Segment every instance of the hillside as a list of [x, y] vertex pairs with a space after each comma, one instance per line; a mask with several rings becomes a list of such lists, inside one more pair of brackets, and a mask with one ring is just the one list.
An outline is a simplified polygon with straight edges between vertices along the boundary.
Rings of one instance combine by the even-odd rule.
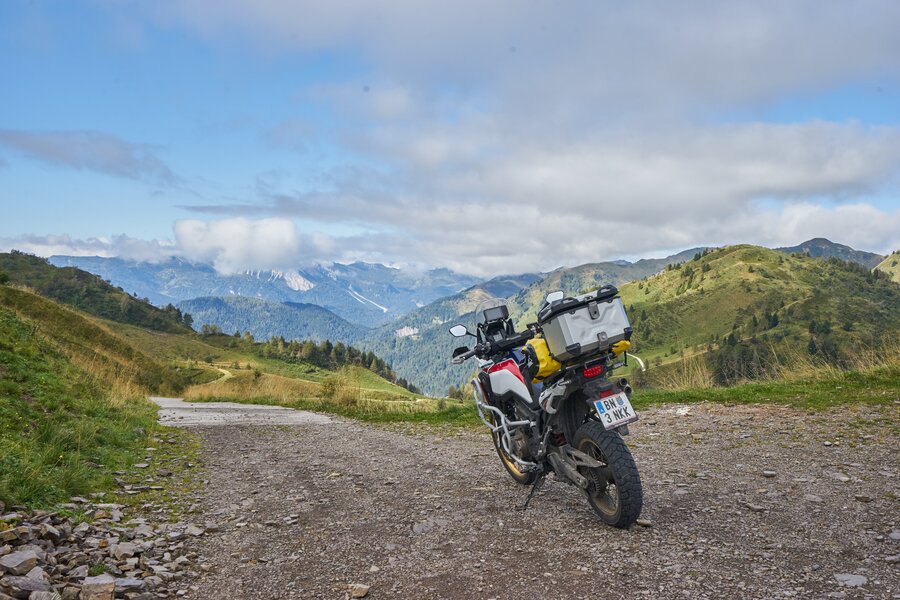
[[318, 341], [329, 339], [334, 342], [352, 343], [363, 337], [367, 330], [345, 320], [326, 309], [312, 304], [282, 303], [240, 296], [199, 298], [179, 303], [178, 308], [184, 312], [191, 314], [195, 325], [199, 329], [206, 325], [217, 325], [226, 333], [250, 331], [257, 339], [266, 339], [279, 336], [289, 339], [303, 340], [310, 339]]
[[776, 250], [787, 253], [802, 253], [814, 258], [837, 258], [842, 260], [859, 264], [871, 270], [885, 258], [878, 254], [854, 249], [848, 246], [836, 243], [824, 238], [814, 238], [795, 246], [776, 248]]
[[357, 325], [369, 327], [384, 323], [437, 299], [457, 292], [478, 282], [478, 278], [453, 272], [447, 269], [436, 269], [420, 273], [369, 263], [319, 265], [283, 271], [250, 271], [232, 274], [220, 274], [211, 265], [172, 258], [158, 263], [140, 262], [117, 258], [53, 256], [49, 262], [62, 266], [74, 266], [99, 275], [117, 285], [160, 306], [202, 297], [245, 296], [279, 302], [289, 302], [319, 305]]
[[834, 259], [820, 260], [797, 254], [787, 254], [753, 246], [732, 246], [706, 253], [657, 275], [621, 286], [620, 291], [635, 329], [633, 351], [648, 362], [658, 365], [707, 352], [717, 384], [758, 377], [774, 364], [783, 364], [813, 356], [838, 366], [853, 363], [855, 350], [878, 348], [895, 341], [900, 333], [900, 287], [856, 264]]
[[99, 317], [161, 331], [186, 332], [190, 330], [190, 319], [185, 317], [171, 305], [165, 309], [160, 309], [138, 299], [111, 285], [96, 275], [71, 267], [62, 268], [54, 266], [44, 259], [31, 255], [14, 251], [10, 253], [0, 253], [0, 271], [8, 276], [11, 283], [28, 286], [43, 296]]
[[900, 250], [898, 250], [889, 255], [874, 268], [886, 274], [894, 282], [900, 283]]
[[[111, 486], [113, 473], [135, 460], [146, 445], [146, 435], [155, 425], [155, 411], [146, 400], [143, 389], [125, 374], [130, 371], [119, 348], [105, 344], [110, 340], [102, 335], [92, 335], [89, 340], [102, 352], [111, 354], [108, 360], [90, 361], [86, 350], [74, 356], [70, 355], [73, 336], [59, 344], [50, 337], [58, 326], [81, 325], [73, 312], [58, 305], [60, 320], [49, 324], [42, 320], [54, 303], [27, 293], [0, 287], [0, 501], [8, 504], [44, 505]], [[10, 308], [22, 299], [28, 305], [42, 305], [25, 317]], [[119, 375], [107, 369], [112, 363], [124, 367]], [[155, 374], [149, 373], [144, 379], [153, 379]]]
[[31, 292], [6, 286], [0, 286], [0, 306], [32, 324], [33, 329], [63, 352], [73, 364], [89, 372], [110, 387], [135, 385], [156, 393], [170, 394], [178, 392], [190, 381], [181, 374], [124, 340], [106, 325], [83, 313]]

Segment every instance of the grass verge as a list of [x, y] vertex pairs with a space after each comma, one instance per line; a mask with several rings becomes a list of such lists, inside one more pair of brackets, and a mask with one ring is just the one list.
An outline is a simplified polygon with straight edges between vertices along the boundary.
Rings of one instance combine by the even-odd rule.
[[854, 403], [889, 404], [900, 402], [900, 367], [892, 366], [861, 372], [857, 371], [835, 372], [828, 378], [819, 377], [808, 380], [784, 381], [772, 380], [729, 387], [713, 387], [702, 389], [663, 390], [644, 388], [636, 390], [634, 398], [636, 407], [669, 403], [715, 402], [729, 404], [779, 404], [801, 409], [826, 409]]

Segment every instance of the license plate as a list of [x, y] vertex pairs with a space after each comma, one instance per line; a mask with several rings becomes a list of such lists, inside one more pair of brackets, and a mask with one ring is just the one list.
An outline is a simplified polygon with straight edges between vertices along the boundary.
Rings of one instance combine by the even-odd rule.
[[594, 405], [602, 423], [607, 430], [635, 421], [638, 418], [627, 396], [623, 391], [616, 394], [603, 398], [594, 401]]

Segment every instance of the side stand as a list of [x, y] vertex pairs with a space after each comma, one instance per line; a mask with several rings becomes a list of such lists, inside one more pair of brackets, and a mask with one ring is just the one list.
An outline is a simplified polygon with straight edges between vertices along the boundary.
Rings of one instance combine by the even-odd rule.
[[530, 491], [523, 504], [517, 507], [518, 510], [523, 511], [527, 509], [530, 502], [537, 492], [542, 488], [545, 481], [546, 474], [545, 472], [541, 472], [538, 477], [535, 481]]

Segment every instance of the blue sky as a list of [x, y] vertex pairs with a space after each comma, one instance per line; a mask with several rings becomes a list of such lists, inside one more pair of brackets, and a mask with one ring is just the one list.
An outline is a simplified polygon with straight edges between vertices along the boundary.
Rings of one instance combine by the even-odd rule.
[[900, 38], [900, 8], [893, 2], [868, 2], [864, 11], [847, 4], [690, 2], [675, 8], [664, 2], [460, 2], [427, 5], [401, 0], [370, 3], [354, 0], [338, 5], [270, 0], [42, 1], [0, 3], [0, 64], [5, 77], [0, 105], [0, 248], [16, 247], [35, 252], [114, 255], [153, 260], [172, 255], [213, 262], [223, 270], [296, 266], [319, 261], [358, 259], [419, 266], [445, 266], [478, 274], [531, 271], [604, 259], [647, 256], [696, 245], [737, 243], [792, 244], [816, 235], [881, 253], [900, 246]]

